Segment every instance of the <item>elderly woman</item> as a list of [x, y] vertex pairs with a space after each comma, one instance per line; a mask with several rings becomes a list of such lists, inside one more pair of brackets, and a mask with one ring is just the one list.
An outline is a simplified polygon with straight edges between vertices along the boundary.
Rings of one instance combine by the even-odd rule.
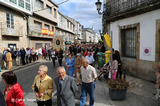
[[11, 71], [7, 71], [9, 72], [5, 72], [1, 75], [3, 80], [6, 85], [4, 93], [4, 96], [6, 103], [7, 106], [25, 106], [23, 100], [23, 90], [21, 86], [17, 83], [17, 79], [16, 74]]
[[44, 65], [41, 65], [39, 68], [38, 73], [39, 74], [35, 77], [34, 82], [32, 86], [32, 88], [35, 94], [37, 101], [37, 105], [40, 106], [52, 106], [52, 99], [53, 85], [52, 78], [47, 75], [48, 67]]
[[75, 61], [73, 57], [72, 59], [72, 54], [69, 54], [67, 59], [66, 60], [65, 64], [67, 67], [67, 69], [69, 73], [69, 75], [73, 77], [74, 67]]

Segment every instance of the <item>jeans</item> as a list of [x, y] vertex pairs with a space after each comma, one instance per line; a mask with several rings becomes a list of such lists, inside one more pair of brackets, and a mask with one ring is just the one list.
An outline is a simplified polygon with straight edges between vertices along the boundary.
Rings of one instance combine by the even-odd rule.
[[81, 91], [80, 101], [80, 105], [78, 106], [85, 106], [86, 96], [87, 98], [87, 92], [89, 94], [90, 98], [90, 106], [94, 106], [94, 92], [95, 86], [95, 82], [89, 83], [89, 84], [82, 82]]
[[68, 70], [70, 76], [73, 77], [73, 74], [74, 70]]

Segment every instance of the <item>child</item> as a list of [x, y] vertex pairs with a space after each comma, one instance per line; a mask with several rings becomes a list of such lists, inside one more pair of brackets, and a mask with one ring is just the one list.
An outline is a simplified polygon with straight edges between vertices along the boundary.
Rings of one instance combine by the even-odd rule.
[[[156, 84], [157, 92], [155, 98], [156, 96], [156, 99], [160, 100], [160, 73], [158, 72], [156, 72]], [[158, 64], [157, 68], [160, 69], [160, 64]]]
[[107, 69], [107, 68], [109, 64], [108, 62], [107, 64], [103, 64], [105, 65], [101, 68], [98, 78], [100, 81], [102, 78], [102, 77], [106, 78], [108, 81], [108, 73], [109, 73]]

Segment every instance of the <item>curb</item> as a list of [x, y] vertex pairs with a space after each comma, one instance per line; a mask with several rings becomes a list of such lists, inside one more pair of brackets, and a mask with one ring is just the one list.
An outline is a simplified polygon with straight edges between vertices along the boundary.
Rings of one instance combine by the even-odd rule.
[[40, 63], [39, 61], [31, 63], [25, 65], [19, 66], [16, 67], [10, 70], [11, 71], [13, 71], [24, 68], [25, 67], [34, 65]]

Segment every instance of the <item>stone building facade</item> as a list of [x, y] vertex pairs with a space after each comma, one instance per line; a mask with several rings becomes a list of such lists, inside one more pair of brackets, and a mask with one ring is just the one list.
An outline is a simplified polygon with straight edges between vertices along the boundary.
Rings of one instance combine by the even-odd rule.
[[64, 45], [66, 41], [66, 43], [70, 42], [71, 43], [69, 44], [74, 43], [75, 33], [75, 21], [69, 17], [62, 14], [63, 13], [58, 12], [58, 26], [56, 28], [56, 36], [62, 36], [63, 37]]
[[58, 22], [57, 15], [57, 10], [58, 6], [50, 0], [33, 0], [33, 15], [28, 17], [29, 21], [29, 47], [33, 47], [36, 48], [41, 47], [41, 48], [46, 46], [47, 44], [47, 47], [52, 46], [53, 46], [53, 36], [55, 36], [55, 27], [56, 27]]
[[[0, 1], [0, 54], [2, 54], [4, 49], [5, 48], [9, 48], [12, 54], [13, 54], [16, 49], [17, 48], [26, 47], [28, 46], [27, 33], [27, 19], [28, 15], [32, 15], [32, 0], [24, 0], [23, 2], [19, 3], [18, 0], [13, 1], [7, 0], [3, 0], [5, 1]], [[1, 57], [3, 55], [0, 55], [0, 59]]]

